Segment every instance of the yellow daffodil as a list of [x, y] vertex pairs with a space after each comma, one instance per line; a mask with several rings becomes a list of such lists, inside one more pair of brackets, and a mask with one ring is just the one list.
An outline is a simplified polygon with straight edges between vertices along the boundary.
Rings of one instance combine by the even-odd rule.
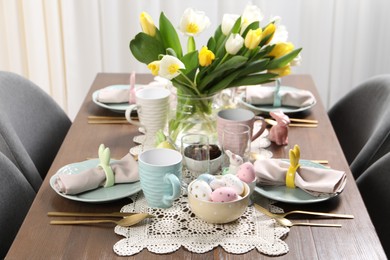
[[150, 63], [147, 66], [150, 71], [151, 71], [152, 75], [157, 76], [159, 74], [160, 64], [161, 61], [154, 61]]
[[272, 23], [271, 23], [268, 25], [267, 26], [262, 33], [262, 39], [264, 39], [269, 36], [272, 35], [264, 44], [267, 44], [272, 40], [273, 36], [274, 33], [276, 28], [274, 24]]
[[198, 11], [196, 11], [191, 8], [187, 8], [184, 12], [180, 22], [179, 29], [185, 34], [189, 36], [195, 36], [202, 32], [205, 29], [210, 26], [210, 21], [208, 17], [206, 16], [204, 12]]
[[199, 54], [199, 64], [204, 67], [207, 66], [209, 66], [215, 58], [215, 56], [213, 52], [209, 50], [208, 50], [207, 46], [203, 46], [200, 51]]
[[140, 15], [140, 21], [143, 32], [153, 37], [155, 36], [156, 32], [156, 27], [151, 17], [148, 13], [144, 12], [143, 11]]
[[239, 15], [233, 14], [224, 14], [222, 19], [221, 28], [223, 34], [227, 36], [230, 32], [235, 23], [239, 17]]
[[251, 4], [248, 4], [245, 8], [242, 15], [241, 28], [241, 33], [244, 32], [244, 31], [248, 25], [256, 21], [260, 21], [262, 20], [264, 16], [262, 12], [259, 7], [256, 6]]
[[158, 74], [160, 76], [170, 80], [174, 78], [180, 74], [180, 69], [184, 69], [185, 67], [183, 63], [177, 58], [173, 56], [169, 55], [164, 55], [160, 62], [160, 64]]
[[241, 49], [244, 44], [244, 40], [240, 34], [231, 34], [226, 42], [225, 46], [226, 52], [232, 55], [235, 55]]
[[274, 58], [278, 58], [285, 55], [294, 50], [294, 46], [292, 43], [288, 42], [279, 42], [281, 43], [277, 43], [270, 53], [267, 55], [274, 57]]
[[250, 29], [247, 34], [244, 41], [245, 45], [245, 47], [251, 50], [257, 47], [259, 44], [262, 38], [262, 30], [263, 29], [259, 28], [255, 30]]
[[288, 65], [284, 66], [285, 67], [274, 69], [268, 71], [271, 73], [279, 74], [277, 75], [280, 77], [281, 77], [289, 75], [291, 72], [291, 70], [290, 65]]

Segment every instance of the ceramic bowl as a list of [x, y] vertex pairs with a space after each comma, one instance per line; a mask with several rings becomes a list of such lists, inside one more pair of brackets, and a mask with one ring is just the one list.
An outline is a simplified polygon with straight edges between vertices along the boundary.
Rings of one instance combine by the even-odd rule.
[[[244, 186], [244, 193], [241, 198], [235, 201], [227, 202], [214, 202], [201, 200], [192, 195], [190, 191], [188, 193], [189, 206], [190, 206], [192, 212], [199, 218], [209, 223], [215, 224], [219, 224], [228, 223], [237, 220], [245, 211], [249, 203], [249, 196], [250, 190], [248, 185], [243, 182]], [[192, 181], [188, 187], [188, 191], [192, 190], [191, 189], [191, 185], [196, 181]]]
[[[203, 161], [197, 160], [187, 157], [185, 157], [185, 164], [186, 168], [192, 172], [201, 175], [199, 174], [206, 173], [207, 171], [207, 161]], [[217, 158], [210, 160], [210, 174], [216, 174], [220, 172], [221, 170], [222, 160], [223, 156], [222, 155]]]

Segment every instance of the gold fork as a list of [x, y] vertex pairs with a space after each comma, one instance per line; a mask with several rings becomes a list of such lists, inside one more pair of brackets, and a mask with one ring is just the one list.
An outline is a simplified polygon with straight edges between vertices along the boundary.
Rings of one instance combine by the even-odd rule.
[[342, 225], [340, 224], [329, 224], [319, 223], [299, 222], [292, 222], [284, 217], [278, 216], [270, 212], [264, 208], [256, 204], [254, 204], [255, 209], [272, 218], [280, 224], [280, 225], [288, 227], [297, 226], [307, 226], [326, 227], [342, 227]]
[[266, 215], [272, 218], [283, 218], [291, 214], [303, 214], [321, 216], [325, 216], [329, 217], [340, 218], [353, 219], [354, 217], [353, 215], [343, 214], [329, 213], [319, 212], [305, 211], [299, 210], [295, 210], [284, 213], [277, 213], [277, 214], [269, 212], [269, 211], [259, 205], [255, 204], [254, 204], [256, 208], [262, 212]]

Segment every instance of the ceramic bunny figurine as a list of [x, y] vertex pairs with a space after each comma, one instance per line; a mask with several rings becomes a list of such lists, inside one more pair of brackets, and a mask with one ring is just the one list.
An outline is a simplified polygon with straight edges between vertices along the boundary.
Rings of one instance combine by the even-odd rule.
[[236, 154], [235, 154], [229, 150], [224, 151], [229, 158], [229, 171], [226, 173], [232, 174], [236, 174], [238, 168], [242, 163], [243, 165], [243, 158], [240, 156]]
[[277, 122], [277, 124], [272, 126], [270, 130], [269, 136], [269, 140], [276, 143], [278, 145], [287, 145], [288, 143], [288, 125], [290, 124], [290, 120], [288, 116], [286, 115], [281, 111], [271, 111], [270, 114]]

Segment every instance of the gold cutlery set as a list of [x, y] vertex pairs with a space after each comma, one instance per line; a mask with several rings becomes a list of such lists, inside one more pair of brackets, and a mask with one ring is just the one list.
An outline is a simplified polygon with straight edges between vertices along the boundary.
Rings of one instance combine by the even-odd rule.
[[[89, 116], [88, 117], [88, 123], [91, 124], [127, 124], [128, 122], [125, 117], [121, 116], [95, 116], [91, 115]], [[288, 125], [291, 127], [305, 127], [314, 128], [318, 126], [318, 120], [301, 119], [295, 118], [290, 118], [291, 123]], [[267, 124], [271, 125], [275, 125], [278, 123], [274, 120], [269, 118], [266, 118], [265, 120]], [[136, 116], [132, 116], [132, 119], [137, 119], [138, 117]]]
[[[65, 212], [48, 212], [48, 217], [100, 217], [121, 218], [120, 220], [108, 219], [98, 219], [76, 220], [51, 220], [49, 224], [56, 225], [70, 225], [79, 224], [83, 225], [88, 224], [114, 223], [114, 224], [125, 227], [129, 227], [139, 223], [145, 219], [150, 218], [154, 218], [154, 216], [147, 213], [127, 213], [123, 212], [101, 213], [87, 213]], [[284, 217], [288, 215], [293, 214], [305, 214], [309, 215], [322, 216], [330, 218], [336, 218], [353, 219], [354, 215], [317, 212], [296, 210], [285, 213], [281, 213], [277, 214], [270, 212], [266, 209], [257, 204], [253, 204], [256, 210], [273, 219], [281, 225], [286, 227], [299, 226], [333, 227], [342, 227], [342, 224], [309, 223], [311, 222], [292, 222]]]

